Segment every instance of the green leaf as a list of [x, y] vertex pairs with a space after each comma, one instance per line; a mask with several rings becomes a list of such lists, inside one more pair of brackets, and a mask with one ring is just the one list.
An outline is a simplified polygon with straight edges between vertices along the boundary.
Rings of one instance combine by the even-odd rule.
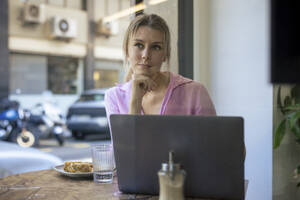
[[294, 104], [296, 105], [292, 105], [285, 107], [286, 112], [287, 111], [300, 111], [300, 104]]
[[300, 111], [296, 112], [294, 112], [289, 115], [288, 116], [289, 127], [290, 129], [295, 135], [297, 139], [300, 138], [300, 124], [299, 126], [300, 118]]
[[275, 132], [274, 138], [274, 142], [273, 147], [275, 149], [279, 146], [285, 134], [286, 124], [286, 119], [285, 119], [281, 121]]

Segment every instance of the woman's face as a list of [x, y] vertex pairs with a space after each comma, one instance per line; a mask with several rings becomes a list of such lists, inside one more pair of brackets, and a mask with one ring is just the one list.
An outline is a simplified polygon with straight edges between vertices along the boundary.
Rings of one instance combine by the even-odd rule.
[[130, 66], [135, 74], [139, 74], [151, 77], [154, 77], [160, 70], [162, 64], [166, 58], [165, 53], [164, 36], [162, 32], [158, 30], [145, 26], [141, 26], [137, 31], [135, 35], [130, 40], [128, 49]]

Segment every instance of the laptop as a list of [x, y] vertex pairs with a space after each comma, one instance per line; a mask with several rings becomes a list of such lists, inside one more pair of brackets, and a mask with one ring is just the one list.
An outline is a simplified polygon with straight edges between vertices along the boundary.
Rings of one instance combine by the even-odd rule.
[[161, 164], [168, 161], [168, 154], [170, 150], [174, 151], [174, 159], [175, 163], [179, 163], [186, 172], [185, 185], [184, 191], [186, 197], [234, 199], [244, 199], [244, 125], [243, 118], [239, 117], [203, 116], [152, 115], [111, 115], [110, 119], [117, 173], [119, 190], [124, 193], [159, 195], [159, 185], [158, 172], [161, 168]]

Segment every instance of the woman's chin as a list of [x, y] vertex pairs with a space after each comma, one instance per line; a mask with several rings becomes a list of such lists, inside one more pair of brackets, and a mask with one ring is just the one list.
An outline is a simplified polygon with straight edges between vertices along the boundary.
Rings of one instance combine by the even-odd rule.
[[140, 75], [147, 76], [151, 78], [152, 77], [156, 76], [158, 72], [159, 74], [160, 72], [158, 69], [154, 68], [143, 68], [145, 69], [139, 68], [135, 68], [134, 71], [135, 74]]
[[152, 76], [153, 74], [154, 73], [149, 70], [138, 70], [134, 73], [141, 75], [148, 76]]

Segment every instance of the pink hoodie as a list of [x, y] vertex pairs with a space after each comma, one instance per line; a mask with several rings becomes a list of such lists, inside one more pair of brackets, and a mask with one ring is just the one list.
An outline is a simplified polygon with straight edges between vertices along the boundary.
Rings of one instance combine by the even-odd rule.
[[[190, 79], [184, 77], [180, 75], [174, 74], [170, 72], [170, 82], [165, 96], [162, 103], [160, 114], [163, 115], [210, 115], [214, 116], [216, 113], [214, 106], [206, 89], [203, 85]], [[105, 101], [106, 111], [108, 119], [111, 114], [128, 114], [129, 110], [129, 105], [131, 94], [131, 90], [132, 80], [123, 84], [119, 84], [116, 86], [111, 88], [106, 92], [105, 97]]]

